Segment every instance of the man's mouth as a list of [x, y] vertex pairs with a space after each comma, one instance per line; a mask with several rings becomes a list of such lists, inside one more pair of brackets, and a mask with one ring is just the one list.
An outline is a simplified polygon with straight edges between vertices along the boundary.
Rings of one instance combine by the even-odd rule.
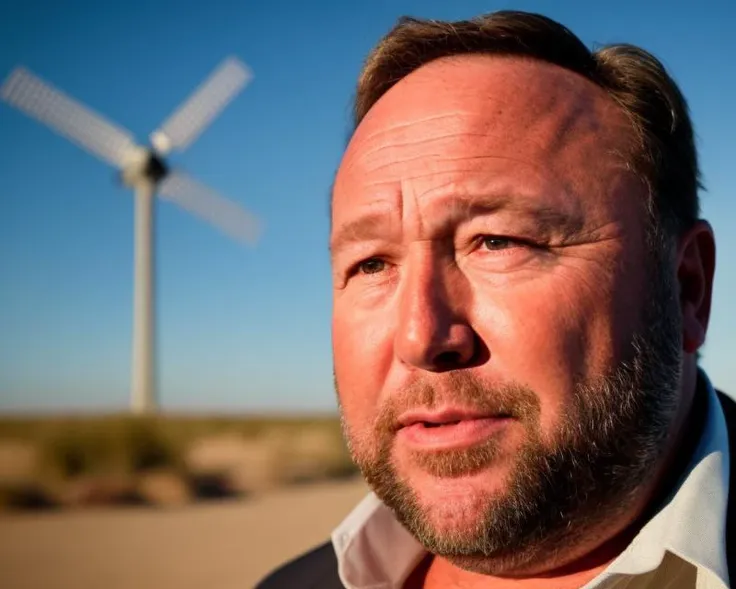
[[397, 439], [413, 449], [422, 450], [437, 450], [473, 446], [486, 440], [497, 433], [512, 421], [512, 415], [505, 413], [491, 413], [455, 408], [446, 408], [439, 410], [411, 410], [401, 415], [398, 421]]
[[449, 425], [457, 425], [462, 420], [458, 420], [454, 421], [444, 422], [439, 423], [426, 421], [418, 422], [418, 424], [423, 426], [429, 428], [441, 427]]

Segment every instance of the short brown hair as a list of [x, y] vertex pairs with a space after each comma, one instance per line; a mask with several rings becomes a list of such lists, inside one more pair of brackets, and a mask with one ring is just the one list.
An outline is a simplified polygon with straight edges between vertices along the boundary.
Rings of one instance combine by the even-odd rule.
[[471, 54], [514, 56], [535, 59], [553, 64], [581, 75], [605, 90], [627, 115], [634, 131], [635, 148], [629, 157], [629, 165], [647, 186], [649, 197], [647, 205], [651, 227], [660, 238], [672, 239], [691, 227], [698, 219], [700, 212], [698, 191], [701, 186], [697, 155], [687, 103], [677, 85], [657, 58], [643, 49], [627, 44], [608, 45], [592, 52], [566, 27], [542, 15], [517, 11], [499, 11], [471, 19], [451, 22], [402, 17], [368, 55], [358, 81], [354, 107], [354, 127], [358, 126], [372, 106], [397, 82], [425, 64], [440, 58]]

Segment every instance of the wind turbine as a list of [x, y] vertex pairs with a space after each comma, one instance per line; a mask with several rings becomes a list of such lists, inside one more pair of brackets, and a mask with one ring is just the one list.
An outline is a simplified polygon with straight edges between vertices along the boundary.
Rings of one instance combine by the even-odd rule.
[[131, 379], [131, 408], [134, 413], [148, 413], [156, 410], [155, 369], [154, 262], [153, 249], [155, 196], [171, 201], [213, 225], [231, 237], [246, 243], [255, 243], [260, 233], [260, 222], [251, 214], [235, 203], [226, 199], [180, 170], [171, 169], [164, 159], [172, 150], [184, 151], [253, 77], [251, 71], [235, 57], [224, 60], [210, 75], [150, 137], [150, 145], [138, 145], [129, 131], [111, 122], [22, 67], [14, 69], [0, 88], [0, 98], [29, 116], [39, 121], [93, 155], [118, 169], [124, 184], [133, 190], [135, 196], [133, 329]]

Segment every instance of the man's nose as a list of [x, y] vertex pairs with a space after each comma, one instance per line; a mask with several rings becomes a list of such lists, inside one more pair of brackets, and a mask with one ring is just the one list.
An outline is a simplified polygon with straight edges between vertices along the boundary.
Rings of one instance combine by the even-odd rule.
[[399, 314], [395, 343], [395, 353], [404, 364], [424, 370], [438, 372], [467, 367], [475, 358], [478, 339], [476, 334], [465, 318], [465, 299], [461, 275], [456, 275], [450, 267], [441, 267], [425, 255], [406, 263], [403, 279], [399, 289]]

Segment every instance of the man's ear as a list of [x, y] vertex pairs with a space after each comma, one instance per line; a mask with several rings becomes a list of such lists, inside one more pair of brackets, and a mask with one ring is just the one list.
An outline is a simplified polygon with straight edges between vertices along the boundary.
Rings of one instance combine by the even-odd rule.
[[690, 354], [695, 354], [705, 341], [711, 308], [716, 257], [715, 235], [708, 221], [700, 220], [680, 238], [678, 249], [677, 266], [681, 310], [683, 319], [683, 352]]

